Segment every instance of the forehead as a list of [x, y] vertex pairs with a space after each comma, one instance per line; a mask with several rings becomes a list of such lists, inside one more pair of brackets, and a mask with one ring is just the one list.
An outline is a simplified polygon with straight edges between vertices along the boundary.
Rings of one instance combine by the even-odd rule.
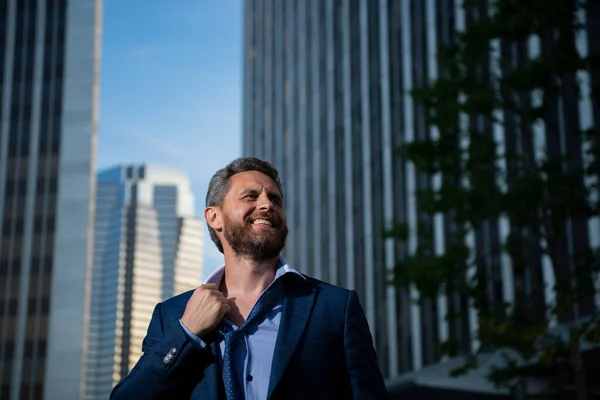
[[265, 188], [267, 191], [280, 193], [276, 183], [267, 175], [258, 171], [246, 171], [233, 175], [230, 179], [229, 184], [230, 192], [237, 192], [250, 189], [251, 190], [258, 190]]

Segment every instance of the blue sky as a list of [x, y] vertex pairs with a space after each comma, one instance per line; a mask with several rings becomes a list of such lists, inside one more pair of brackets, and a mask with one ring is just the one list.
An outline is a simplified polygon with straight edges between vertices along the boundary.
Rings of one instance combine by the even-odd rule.
[[[209, 179], [214, 172], [241, 154], [241, 134], [243, 23], [243, 0], [149, 0], [139, 1], [105, 0], [103, 16], [103, 43], [101, 72], [100, 115], [98, 146], [98, 170], [121, 163], [153, 163], [180, 169], [189, 175], [196, 200], [196, 214], [202, 216], [204, 208], [204, 199]], [[205, 233], [205, 275], [222, 263], [222, 257]]]

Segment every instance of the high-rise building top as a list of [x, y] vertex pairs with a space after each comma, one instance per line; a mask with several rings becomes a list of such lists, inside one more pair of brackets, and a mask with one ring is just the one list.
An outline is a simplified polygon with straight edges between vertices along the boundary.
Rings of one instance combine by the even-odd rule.
[[[138, 191], [123, 190], [121, 195], [126, 196], [120, 199], [121, 204], [126, 205], [135, 204], [149, 206], [161, 205], [161, 196], [156, 197], [153, 191], [157, 188], [168, 187], [178, 192], [172, 198], [173, 213], [180, 216], [194, 216], [194, 196], [191, 191], [190, 184], [188, 176], [184, 173], [175, 169], [151, 164], [138, 165], [119, 166], [102, 171], [98, 176], [98, 185], [119, 185], [123, 187], [135, 185], [138, 185]], [[133, 198], [134, 195], [138, 197]]]
[[[390, 378], [439, 362], [438, 342], [445, 339], [456, 339], [464, 352], [476, 346], [470, 334], [476, 318], [449, 323], [444, 317], [462, 306], [464, 299], [441, 296], [438, 302], [430, 301], [420, 307], [411, 300], [409, 294], [388, 285], [389, 269], [417, 244], [415, 191], [428, 185], [428, 180], [418, 176], [413, 166], [394, 153], [401, 144], [430, 135], [423, 112], [411, 97], [411, 90], [437, 76], [437, 49], [455, 36], [477, 13], [467, 13], [461, 6], [464, 1], [356, 0], [293, 1], [247, 0], [245, 5], [244, 112], [243, 129], [244, 155], [260, 157], [273, 163], [281, 174], [290, 234], [284, 253], [291, 264], [307, 274], [356, 290], [360, 297], [373, 333], [383, 373]], [[571, 127], [560, 126], [568, 121], [582, 121], [582, 128], [600, 124], [598, 105], [591, 105], [590, 100], [566, 99], [569, 108], [559, 108], [545, 135], [547, 146], [559, 147]], [[518, 288], [535, 288], [541, 290], [551, 277], [540, 269], [528, 275], [503, 262], [492, 272], [494, 297], [511, 302]], [[485, 254], [506, 224], [500, 222], [479, 229], [473, 245], [478, 254]], [[540, 40], [520, 46], [500, 49], [507, 65], [521, 61], [540, 51]], [[412, 233], [407, 246], [384, 238], [383, 231], [393, 220], [408, 221]], [[597, 38], [598, 21], [590, 15], [577, 45], [599, 51], [600, 42]], [[434, 218], [435, 251], [442, 251], [447, 234], [443, 218]], [[517, 140], [514, 132], [500, 133], [502, 143], [514, 146]], [[586, 226], [574, 226], [572, 233], [577, 240], [588, 237]], [[590, 228], [590, 241], [600, 243], [596, 225]]]
[[77, 399], [82, 397], [86, 362], [86, 343], [89, 300], [88, 287], [90, 281], [95, 171], [94, 167], [97, 124], [101, 17], [101, 1], [2, 0], [0, 7], [0, 398], [9, 400], [24, 399]]
[[202, 278], [203, 222], [194, 216], [194, 199], [188, 178], [184, 173], [168, 168], [154, 165], [116, 166], [98, 174], [96, 206], [92, 301], [86, 399], [106, 399], [112, 387], [130, 371], [141, 355], [141, 346], [154, 306], [161, 301], [199, 286]]

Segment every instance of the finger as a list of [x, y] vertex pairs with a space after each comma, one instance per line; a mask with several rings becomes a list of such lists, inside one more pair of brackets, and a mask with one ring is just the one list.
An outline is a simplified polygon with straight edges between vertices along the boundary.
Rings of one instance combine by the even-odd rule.
[[212, 290], [211, 293], [212, 294], [217, 297], [219, 298], [223, 298], [224, 296], [224, 295], [221, 291], [217, 290]]
[[229, 304], [225, 303], [224, 302], [221, 306], [221, 312], [224, 314], [228, 313], [231, 309], [231, 306]]
[[213, 283], [209, 283], [201, 285], [201, 287], [207, 289], [211, 290], [215, 290], [218, 289], [217, 284]]

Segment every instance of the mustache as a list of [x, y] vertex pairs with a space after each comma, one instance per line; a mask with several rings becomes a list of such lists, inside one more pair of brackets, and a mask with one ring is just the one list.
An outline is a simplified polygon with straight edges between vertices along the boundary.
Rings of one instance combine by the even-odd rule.
[[251, 224], [253, 220], [259, 219], [263, 219], [267, 220], [271, 222], [273, 227], [278, 227], [281, 225], [281, 221], [275, 214], [269, 213], [256, 213], [258, 214], [254, 214], [247, 216], [246, 221]]

